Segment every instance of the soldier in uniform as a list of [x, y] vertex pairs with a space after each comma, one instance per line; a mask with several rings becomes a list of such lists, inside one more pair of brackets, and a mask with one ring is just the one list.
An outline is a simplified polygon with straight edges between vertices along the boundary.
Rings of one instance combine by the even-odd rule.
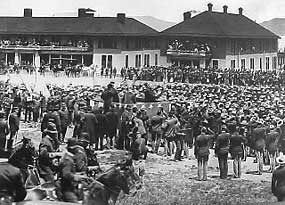
[[63, 201], [68, 202], [73, 202], [77, 203], [79, 198], [77, 192], [77, 186], [78, 184], [84, 176], [79, 174], [78, 172], [82, 172], [84, 170], [79, 170], [77, 165], [76, 162], [76, 154], [78, 154], [79, 149], [78, 149], [76, 140], [71, 138], [68, 142], [67, 151], [66, 153], [61, 160], [59, 166], [59, 173], [62, 196]]
[[27, 194], [27, 192], [24, 185], [24, 181], [20, 170], [9, 163], [7, 162], [0, 162], [0, 195], [1, 199], [3, 197], [9, 201], [9, 200], [16, 202], [23, 201]]
[[12, 149], [13, 141], [19, 129], [20, 124], [20, 120], [18, 116], [18, 109], [17, 107], [13, 107], [13, 110], [11, 114], [10, 113], [9, 121], [10, 133], [10, 137], [7, 143], [7, 147], [9, 151], [10, 150]]
[[9, 130], [7, 121], [5, 119], [5, 113], [2, 111], [0, 111], [0, 150], [1, 154], [3, 154], [5, 150], [6, 141], [6, 137], [9, 133]]
[[221, 133], [217, 136], [215, 146], [215, 152], [218, 157], [220, 173], [220, 178], [222, 179], [226, 179], [228, 174], [228, 155], [230, 144], [230, 135], [227, 131], [227, 127], [224, 125], [222, 125], [221, 128]]
[[57, 133], [56, 128], [54, 123], [49, 123], [47, 129], [44, 131], [43, 135], [42, 140], [39, 146], [39, 173], [42, 178], [46, 181], [54, 182], [54, 166], [52, 160], [50, 156], [50, 153], [55, 152], [58, 148]]
[[271, 188], [273, 195], [275, 195], [277, 197], [278, 201], [285, 201], [285, 157], [282, 152], [279, 157], [276, 158], [276, 160], [279, 165], [273, 172], [272, 177], [272, 181]]
[[234, 178], [240, 178], [241, 176], [241, 157], [243, 152], [242, 147], [242, 142], [243, 144], [245, 140], [243, 136], [239, 134], [239, 126], [238, 128], [237, 126], [233, 128], [233, 133], [231, 134], [230, 143], [230, 152], [232, 156], [234, 159], [233, 163], [234, 173]]
[[263, 171], [263, 153], [265, 148], [266, 132], [266, 128], [261, 124], [263, 123], [259, 121], [256, 123], [258, 123], [257, 127], [253, 129], [252, 134], [252, 138], [254, 148], [256, 152], [256, 156], [258, 165], [258, 174], [261, 175]]
[[207, 128], [203, 127], [201, 129], [201, 134], [198, 136], [197, 137], [195, 143], [194, 153], [198, 161], [198, 180], [201, 181], [201, 180], [205, 181], [207, 180], [207, 176], [208, 162], [210, 152], [209, 151], [211, 136], [206, 134], [207, 130]]

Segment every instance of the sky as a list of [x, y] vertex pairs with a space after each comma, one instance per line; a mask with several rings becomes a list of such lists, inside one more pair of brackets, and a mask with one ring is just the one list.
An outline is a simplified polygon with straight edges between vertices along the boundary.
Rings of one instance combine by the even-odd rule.
[[164, 20], [174, 22], [180, 22], [183, 18], [183, 12], [194, 10], [201, 12], [207, 10], [207, 4], [211, 2], [213, 5], [213, 11], [222, 11], [223, 4], [228, 6], [228, 12], [233, 13], [238, 13], [238, 8], [243, 7], [245, 15], [259, 23], [274, 18], [281, 17], [285, 17], [285, 0], [212, 0], [212, 2], [208, 0], [0, 0], [0, 16], [22, 16], [24, 8], [33, 8], [33, 16], [51, 16], [54, 14], [69, 12], [77, 12], [77, 8], [91, 8], [97, 11], [96, 16], [116, 16], [117, 13], [126, 13], [127, 16], [152, 16]]

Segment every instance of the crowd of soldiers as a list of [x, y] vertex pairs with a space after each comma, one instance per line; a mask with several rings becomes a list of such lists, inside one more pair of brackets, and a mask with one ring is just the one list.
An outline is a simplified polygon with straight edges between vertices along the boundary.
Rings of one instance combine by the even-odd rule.
[[171, 83], [175, 82], [180, 83], [190, 83], [194, 84], [198, 83], [207, 84], [223, 84], [243, 86], [248, 85], [246, 86], [256, 85], [254, 86], [263, 85], [261, 86], [270, 85], [280, 85], [284, 86], [284, 80], [285, 76], [284, 71], [271, 71], [259, 70], [259, 71], [240, 69], [232, 69], [204, 68], [200, 68], [188, 66], [173, 66], [167, 67], [152, 66], [148, 67], [144, 67], [140, 69], [132, 68], [123, 68], [121, 71], [121, 77], [132, 80], [134, 79], [146, 81], [166, 82]]
[[[207, 164], [210, 153], [209, 149], [213, 148], [219, 160], [220, 178], [225, 180], [228, 176], [228, 170], [227, 163], [229, 152], [234, 160], [234, 177], [241, 178], [241, 160], [246, 158], [247, 154], [255, 154], [257, 165], [257, 174], [262, 174], [264, 162], [270, 164], [270, 171], [274, 171], [276, 167], [276, 161], [282, 166], [282, 154], [285, 150], [285, 102], [285, 89], [280, 85], [268, 84], [264, 86], [240, 86], [229, 84], [187, 84], [179, 83], [159, 85], [151, 85], [147, 83], [135, 85], [122, 84], [116, 87], [112, 81], [106, 88], [96, 86], [92, 87], [76, 86], [61, 87], [54, 85], [47, 86], [51, 95], [48, 99], [41, 94], [37, 95], [31, 95], [23, 85], [16, 87], [7, 82], [1, 84], [2, 110], [0, 114], [0, 145], [2, 151], [11, 150], [18, 130], [23, 109], [25, 116], [25, 121], [29, 121], [32, 114], [34, 122], [41, 122], [42, 139], [39, 148], [38, 164], [40, 176], [46, 181], [54, 181], [54, 173], [58, 173], [61, 179], [60, 184], [63, 201], [77, 201], [76, 187], [72, 186], [72, 181], [81, 179], [75, 173], [85, 170], [87, 165], [93, 164], [98, 166], [94, 150], [115, 148], [129, 150], [134, 160], [147, 157], [147, 152], [173, 157], [177, 162], [185, 158], [190, 158], [189, 149], [194, 146], [194, 154], [198, 161], [198, 180], [207, 180]], [[72, 138], [68, 140], [67, 146], [71, 155], [61, 162], [60, 166], [54, 166], [53, 159], [58, 157], [55, 153], [66, 140], [65, 137], [70, 136], [70, 129]], [[281, 177], [277, 174], [273, 188], [274, 193], [279, 199], [283, 197]], [[155, 112], [150, 113], [145, 104], [138, 104], [138, 102], [153, 103], [157, 105]], [[169, 102], [169, 108], [162, 107], [160, 102]], [[27, 177], [26, 168], [20, 167], [23, 175]], [[283, 174], [281, 167], [278, 171]], [[5, 137], [10, 133], [7, 141]]]

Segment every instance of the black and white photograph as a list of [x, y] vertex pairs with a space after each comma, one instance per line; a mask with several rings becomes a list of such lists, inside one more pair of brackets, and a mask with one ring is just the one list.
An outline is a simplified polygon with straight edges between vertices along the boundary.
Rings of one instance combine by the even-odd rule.
[[151, 205], [280, 204], [285, 203], [285, 0], [243, 0], [41, 0], [0, 0], [0, 205]]

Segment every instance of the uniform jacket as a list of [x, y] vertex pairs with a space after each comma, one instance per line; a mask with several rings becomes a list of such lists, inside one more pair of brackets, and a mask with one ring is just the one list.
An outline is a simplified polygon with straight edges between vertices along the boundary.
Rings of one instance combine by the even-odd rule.
[[9, 124], [11, 132], [15, 132], [19, 130], [19, 126], [20, 120], [17, 114], [18, 113], [13, 112], [13, 114], [12, 112], [9, 118]]
[[25, 199], [27, 193], [25, 188], [24, 185], [23, 179], [21, 173], [19, 169], [13, 166], [8, 163], [1, 163], [0, 166], [0, 193], [6, 195], [10, 196], [12, 197], [14, 201], [18, 202], [24, 200], [24, 197]]
[[56, 114], [56, 112], [50, 112], [46, 114], [45, 114], [42, 121], [41, 125], [41, 129], [42, 133], [47, 127], [49, 121], [50, 122], [52, 121], [56, 126], [56, 128], [59, 134], [61, 131], [61, 124], [59, 114]]
[[210, 135], [202, 134], [198, 136], [197, 137], [195, 143], [194, 153], [196, 157], [200, 157], [207, 156], [210, 154], [209, 149], [209, 145], [211, 137]]
[[234, 155], [242, 154], [243, 150], [242, 149], [242, 144], [244, 141], [244, 140], [243, 136], [239, 135], [239, 133], [238, 132], [234, 132], [231, 136], [230, 141], [230, 152], [233, 156]]
[[230, 142], [230, 134], [225, 132], [222, 133], [217, 136], [215, 150], [216, 154], [220, 155], [227, 154], [229, 152]]
[[5, 119], [0, 119], [0, 138], [6, 138], [6, 134], [7, 136], [9, 134], [9, 130], [8, 126], [7, 121], [3, 120]]

